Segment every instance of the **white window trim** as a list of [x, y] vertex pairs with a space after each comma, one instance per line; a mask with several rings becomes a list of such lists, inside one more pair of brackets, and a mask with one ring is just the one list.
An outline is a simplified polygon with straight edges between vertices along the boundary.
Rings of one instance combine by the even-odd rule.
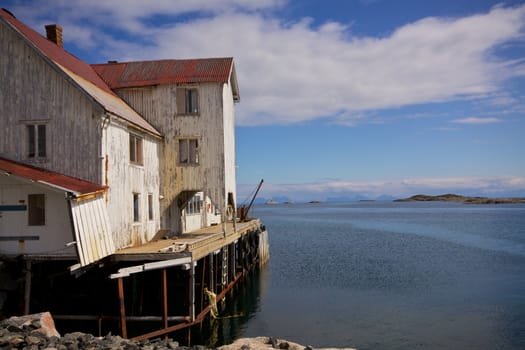
[[[41, 120], [24, 120], [20, 121], [24, 128], [24, 138], [23, 136], [24, 144], [24, 157], [29, 161], [45, 161], [49, 159], [50, 150], [49, 133], [49, 120]], [[45, 127], [44, 146], [45, 155], [42, 156], [40, 155], [41, 147], [39, 147], [40, 141], [38, 126], [42, 125]], [[34, 155], [30, 157], [30, 143], [28, 131], [29, 127], [33, 127], [34, 131]]]

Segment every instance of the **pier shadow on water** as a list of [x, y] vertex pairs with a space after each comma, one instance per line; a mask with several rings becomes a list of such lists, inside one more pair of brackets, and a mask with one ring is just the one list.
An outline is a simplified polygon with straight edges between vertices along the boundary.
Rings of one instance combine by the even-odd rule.
[[[256, 269], [245, 276], [229, 294], [221, 301], [217, 303], [219, 314], [219, 319], [213, 319], [210, 314], [199, 326], [194, 326], [191, 330], [191, 345], [204, 345], [211, 348], [217, 347], [231, 343], [242, 336], [244, 330], [249, 320], [255, 316], [260, 310], [260, 298], [266, 283], [268, 266], [261, 269]], [[176, 340], [183, 342], [183, 340], [176, 338]]]

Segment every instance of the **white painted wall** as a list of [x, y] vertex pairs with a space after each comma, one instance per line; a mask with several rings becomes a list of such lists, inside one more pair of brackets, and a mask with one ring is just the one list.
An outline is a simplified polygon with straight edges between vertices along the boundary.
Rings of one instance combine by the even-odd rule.
[[28, 194], [45, 194], [45, 226], [28, 226], [28, 211], [3, 211], [0, 215], [0, 237], [13, 236], [34, 236], [40, 238], [36, 240], [27, 240], [22, 244], [17, 241], [0, 241], [0, 254], [16, 255], [23, 254], [60, 256], [76, 258], [76, 252], [74, 246], [66, 247], [66, 243], [71, 242], [75, 240], [72, 229], [67, 201], [64, 192], [54, 190], [44, 186], [30, 183], [17, 177], [0, 174], [0, 205], [28, 205]]
[[235, 148], [235, 127], [234, 104], [231, 84], [223, 84], [223, 110], [224, 146], [224, 165], [225, 173], [224, 177], [225, 187], [225, 194], [232, 193], [235, 201], [235, 205], [237, 206], [236, 190], [236, 171]]
[[[115, 117], [111, 122], [104, 131], [102, 146], [103, 155], [101, 157], [105, 165], [105, 157], [108, 156], [108, 166], [103, 166], [104, 179], [107, 175], [109, 188], [107, 200], [107, 206], [116, 249], [148, 242], [160, 228], [159, 188], [159, 140], [120, 123]], [[130, 163], [129, 144], [129, 137], [130, 133], [141, 136], [143, 141], [143, 165]], [[140, 201], [140, 219], [137, 223], [133, 221], [133, 193], [138, 193]], [[148, 193], [153, 195], [153, 220], [148, 219]]]
[[[164, 198], [161, 203], [162, 225], [173, 233], [186, 232], [193, 229], [216, 223], [218, 215], [207, 221], [196, 218], [184, 218], [184, 213], [178, 209], [177, 196], [184, 191], [202, 191], [212, 200], [214, 205], [221, 211], [225, 209], [229, 191], [236, 197], [235, 152], [234, 107], [231, 84], [203, 83], [188, 85], [162, 85], [150, 87], [118, 89], [117, 93], [164, 135], [162, 146], [160, 165], [161, 169], [161, 193]], [[199, 92], [199, 115], [177, 115], [177, 91], [179, 87], [197, 88]], [[197, 138], [199, 142], [199, 165], [178, 165], [178, 142], [179, 138]]]
[[[182, 231], [185, 233], [194, 231], [203, 228], [206, 224], [206, 226], [217, 225], [222, 222], [222, 216], [220, 212], [213, 204], [210, 198], [206, 197], [203, 201], [202, 209], [200, 213], [194, 213], [188, 214], [187, 209], [183, 209], [181, 218], [182, 222]], [[198, 192], [196, 196], [204, 197], [203, 192]]]

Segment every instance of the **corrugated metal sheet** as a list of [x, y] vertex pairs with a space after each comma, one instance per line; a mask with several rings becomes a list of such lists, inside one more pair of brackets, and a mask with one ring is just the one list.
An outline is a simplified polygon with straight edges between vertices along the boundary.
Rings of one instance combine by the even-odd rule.
[[[115, 108], [115, 100], [121, 100], [94, 70], [90, 65], [71, 54], [21, 22], [4, 10], [0, 8], [0, 19], [8, 23], [11, 27], [17, 31], [44, 56], [52, 61], [66, 74], [77, 81], [80, 76], [84, 81], [90, 83], [91, 88], [86, 90], [86, 85], [79, 84], [83, 89], [108, 111], [123, 119], [156, 135], [161, 135], [158, 131], [138, 114], [129, 107], [123, 108], [118, 104], [119, 108]], [[126, 104], [122, 100], [120, 104]]]
[[105, 192], [107, 188], [101, 185], [54, 172], [20, 163], [0, 157], [0, 170], [10, 174], [47, 185], [64, 191], [71, 192], [77, 196], [82, 196], [94, 193]]
[[105, 107], [105, 109], [118, 116], [127, 116], [124, 119], [141, 128], [155, 135], [160, 136], [160, 133], [139, 114], [134, 110], [119, 97], [113, 94], [109, 94], [104, 90], [99, 89], [93, 84], [79, 76], [71, 72], [68, 72], [69, 76], [98, 102]]
[[104, 197], [101, 196], [82, 201], [71, 200], [71, 210], [77, 249], [81, 267], [88, 265], [114, 253], [115, 249], [111, 233], [108, 216], [104, 201]]
[[182, 83], [196, 83], [209, 82], [228, 83], [232, 70], [233, 58], [223, 58], [186, 59], [176, 60], [161, 60], [98, 64], [92, 65], [93, 69], [97, 72], [112, 89], [156, 85]]

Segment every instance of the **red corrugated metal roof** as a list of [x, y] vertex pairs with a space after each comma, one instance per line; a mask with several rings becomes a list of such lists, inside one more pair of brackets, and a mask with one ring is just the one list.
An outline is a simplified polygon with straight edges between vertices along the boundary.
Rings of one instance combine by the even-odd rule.
[[210, 58], [196, 59], [162, 60], [98, 64], [91, 65], [94, 69], [112, 89], [166, 84], [211, 82], [228, 83], [232, 70], [233, 62], [233, 58]]
[[[46, 57], [55, 62], [60, 69], [74, 80], [90, 95], [108, 111], [124, 119], [137, 126], [157, 135], [161, 134], [141, 116], [118, 97], [97, 73], [93, 69], [89, 64], [81, 60], [27, 26], [4, 9], [0, 9], [0, 19], [4, 19], [8, 23], [24, 37], [38, 50]], [[83, 83], [86, 81], [92, 84], [103, 92], [95, 94], [92, 88], [88, 87]], [[78, 76], [82, 79], [80, 82]]]
[[99, 192], [107, 190], [107, 187], [90, 182], [65, 175], [47, 170], [24, 164], [0, 157], [0, 170], [10, 175], [14, 175], [20, 177], [47, 185], [51, 187], [58, 188], [71, 192], [78, 196]]

